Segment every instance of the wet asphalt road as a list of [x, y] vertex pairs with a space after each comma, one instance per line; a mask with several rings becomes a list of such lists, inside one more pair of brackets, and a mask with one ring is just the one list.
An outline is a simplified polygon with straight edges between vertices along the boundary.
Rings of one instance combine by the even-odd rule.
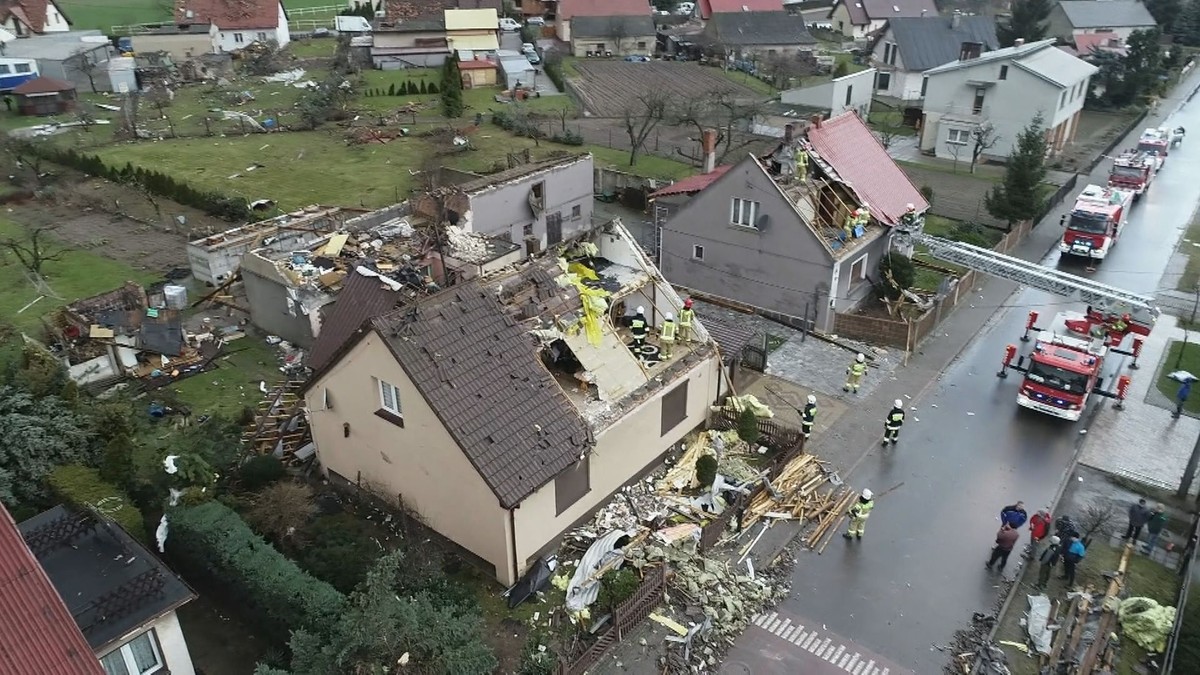
[[[1050, 294], [1026, 289], [1016, 293], [940, 379], [922, 395], [911, 391], [907, 421], [896, 449], [874, 449], [850, 476], [850, 484], [880, 493], [903, 482], [902, 486], [878, 501], [862, 541], [833, 540], [822, 556], [800, 552], [791, 596], [776, 609], [780, 616], [806, 629], [796, 633], [786, 625], [770, 634], [770, 626], [751, 627], [729, 656], [728, 673], [823, 672], [798, 637], [816, 627], [850, 650], [873, 658], [894, 674], [906, 669], [921, 675], [940, 672], [950, 656], [932, 646], [945, 645], [976, 611], [989, 612], [997, 597], [999, 574], [984, 569], [1004, 505], [1023, 499], [1030, 514], [1051, 500], [1071, 462], [1089, 416], [1075, 424], [1019, 408], [1015, 402], [1020, 373], [1003, 380], [995, 376], [1006, 344], [1018, 344], [1026, 316], [1031, 309], [1048, 318], [1060, 311], [1084, 309]], [[1062, 262], [1061, 268], [1131, 291], [1153, 294], [1160, 285], [1174, 287], [1175, 279], [1159, 279], [1200, 197], [1200, 140], [1199, 136], [1172, 153], [1148, 194], [1138, 203], [1118, 245], [1094, 274], [1087, 274], [1079, 263]], [[1200, 97], [1168, 119], [1167, 125], [1200, 129]], [[1004, 573], [1011, 577], [1020, 563], [1015, 552]], [[1056, 250], [1041, 262], [1047, 266], [1060, 266]], [[1107, 364], [1106, 384], [1120, 362]], [[1108, 408], [1097, 411], [1093, 400], [1090, 413], [1113, 414]], [[1152, 376], [1152, 370], [1142, 369], [1136, 376]], [[1081, 176], [1076, 189], [1081, 190], [1088, 182]], [[1022, 530], [1021, 546], [1028, 542], [1027, 530]]]

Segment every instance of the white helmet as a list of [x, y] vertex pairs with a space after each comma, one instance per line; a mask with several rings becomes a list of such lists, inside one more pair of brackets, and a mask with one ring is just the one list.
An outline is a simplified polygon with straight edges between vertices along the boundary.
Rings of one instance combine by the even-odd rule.
[[645, 311], [643, 306], [638, 306], [636, 310], [637, 315], [638, 314], [644, 314]]
[[894, 402], [894, 406], [895, 408], [899, 408], [903, 409], [904, 405], [903, 401], [900, 399], [896, 399]]
[[665, 320], [668, 321], [673, 321], [673, 313], [666, 313], [665, 316]]
[[815, 396], [816, 395], [811, 395], [811, 394], [807, 396], [807, 403], [812, 404], [816, 404], [817, 400]]
[[869, 489], [864, 489], [861, 493], [861, 497], [866, 500], [870, 500], [873, 499], [873, 492]]
[[865, 355], [862, 353], [858, 353], [856, 357], [856, 361], [860, 363], [861, 363], [865, 361]]

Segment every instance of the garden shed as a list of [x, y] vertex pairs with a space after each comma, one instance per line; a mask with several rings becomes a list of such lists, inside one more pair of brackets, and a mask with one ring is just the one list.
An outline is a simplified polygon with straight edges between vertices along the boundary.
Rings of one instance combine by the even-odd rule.
[[75, 108], [76, 98], [76, 89], [74, 84], [63, 80], [42, 76], [28, 81], [13, 89], [11, 93], [16, 99], [19, 114], [26, 115], [48, 116], [68, 112]]

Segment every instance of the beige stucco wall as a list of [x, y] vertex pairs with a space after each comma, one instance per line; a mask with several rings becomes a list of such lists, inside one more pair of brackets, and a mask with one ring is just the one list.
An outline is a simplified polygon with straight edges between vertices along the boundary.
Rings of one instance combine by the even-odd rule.
[[187, 60], [214, 51], [212, 40], [208, 34], [191, 34], [157, 35], [148, 34], [146, 35], [133, 35], [131, 38], [134, 51], [140, 53], [167, 52], [177, 62]]
[[[373, 331], [329, 370], [318, 378], [305, 394], [322, 470], [332, 470], [352, 482], [361, 474], [364, 485], [394, 504], [399, 496], [407, 507], [421, 514], [427, 524], [446, 537], [497, 567], [497, 579], [506, 584], [514, 583], [509, 564], [508, 514], [420, 395], [378, 334]], [[373, 414], [381, 406], [375, 376], [399, 388], [405, 427], [401, 428]], [[343, 436], [343, 423], [350, 423], [350, 438]], [[332, 409], [325, 409], [324, 398], [327, 389]]]
[[667, 386], [655, 396], [597, 436], [597, 445], [590, 459], [590, 492], [560, 515], [556, 516], [555, 481], [551, 482], [525, 500], [515, 512], [517, 556], [522, 572], [535, 557], [576, 521], [592, 512], [614, 492], [686, 435], [705, 421], [709, 407], [716, 399], [719, 376], [719, 360], [714, 356], [688, 372], [687, 418], [661, 437], [662, 397], [683, 383], [683, 377]]

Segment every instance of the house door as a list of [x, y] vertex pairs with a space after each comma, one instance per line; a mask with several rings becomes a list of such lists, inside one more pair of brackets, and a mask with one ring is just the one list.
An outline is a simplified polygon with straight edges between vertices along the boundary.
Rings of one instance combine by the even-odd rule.
[[547, 231], [547, 246], [552, 246], [561, 242], [563, 238], [562, 225], [562, 216], [560, 211], [547, 215], [546, 219]]

